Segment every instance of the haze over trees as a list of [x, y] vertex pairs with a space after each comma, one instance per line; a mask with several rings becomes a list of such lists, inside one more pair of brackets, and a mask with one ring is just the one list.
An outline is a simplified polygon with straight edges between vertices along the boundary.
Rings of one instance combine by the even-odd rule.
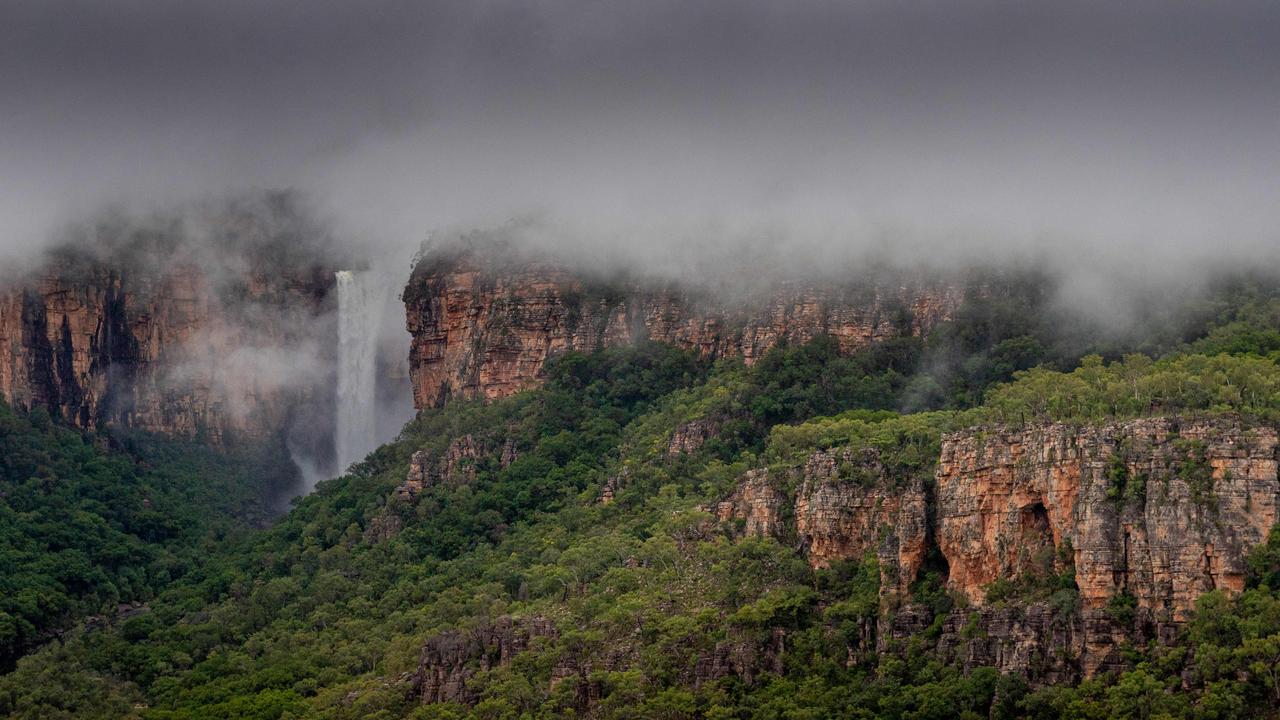
[[[939, 619], [919, 635], [877, 651], [863, 640], [881, 612], [881, 575], [874, 555], [813, 570], [783, 537], [746, 537], [710, 521], [708, 511], [751, 467], [791, 468], [818, 448], [868, 448], [896, 478], [930, 479], [942, 433], [980, 424], [1086, 423], [1126, 417], [1223, 414], [1254, 423], [1274, 423], [1280, 403], [1271, 325], [1227, 318], [1165, 357], [1088, 355], [1043, 366], [1045, 340], [988, 322], [955, 373], [926, 360], [939, 344], [951, 350], [975, 315], [965, 313], [923, 341], [904, 340], [841, 357], [828, 339], [776, 349], [749, 369], [732, 360], [715, 363], [657, 344], [556, 357], [546, 368], [543, 387], [494, 402], [465, 401], [423, 412], [392, 442], [316, 490], [264, 531], [250, 531], [242, 523], [255, 483], [233, 463], [157, 437], [112, 439], [57, 427], [43, 413], [3, 409], [6, 533], [5, 639], [13, 669], [0, 680], [0, 708], [14, 717], [280, 718], [297, 717], [742, 717], [1242, 717], [1271, 711], [1280, 603], [1278, 534], [1251, 555], [1248, 589], [1240, 595], [1210, 592], [1172, 642], [1126, 648], [1130, 668], [1072, 685], [1029, 686], [1019, 675], [944, 663], [931, 649], [942, 619], [965, 602], [942, 586], [946, 567], [927, 566], [909, 596]], [[473, 668], [466, 683], [469, 704], [422, 704], [415, 684], [424, 640], [456, 627], [471, 632], [501, 617], [544, 618], [552, 629], [506, 663]], [[988, 589], [991, 602], [1050, 602], [1065, 619], [1079, 610], [1072, 579], [1054, 577]], [[709, 674], [690, 663], [713, 647], [767, 648], [779, 632], [787, 642], [750, 677]], [[415, 451], [440, 459], [463, 436], [483, 449], [410, 498], [401, 491]], [[720, 430], [689, 454], [668, 455], [672, 427], [715, 417]], [[924, 383], [942, 389], [925, 412], [900, 413]], [[593, 670], [552, 683], [551, 672], [567, 662]], [[1136, 617], [1120, 603], [1116, 618]], [[612, 482], [612, 502], [599, 501]]]
[[931, 2], [779, 0], [0, 0], [0, 717], [28, 720], [820, 720], [825, 718], [1147, 720], [1280, 717], [1280, 2]]

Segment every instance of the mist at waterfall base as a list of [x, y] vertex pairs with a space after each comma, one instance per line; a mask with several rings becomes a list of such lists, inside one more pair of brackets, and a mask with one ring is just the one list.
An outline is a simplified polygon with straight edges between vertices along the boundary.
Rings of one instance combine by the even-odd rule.
[[410, 338], [404, 327], [398, 290], [407, 279], [384, 267], [358, 271], [338, 270], [334, 276], [336, 308], [332, 422], [316, 424], [332, 431], [332, 455], [321, 459], [290, 446], [291, 455], [303, 481], [298, 494], [304, 495], [312, 491], [318, 482], [340, 474], [380, 445], [393, 439], [414, 413], [406, 370]]

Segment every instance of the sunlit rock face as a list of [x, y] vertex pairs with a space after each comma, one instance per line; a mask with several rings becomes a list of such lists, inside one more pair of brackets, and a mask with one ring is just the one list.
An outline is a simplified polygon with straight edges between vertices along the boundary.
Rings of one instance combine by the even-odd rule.
[[749, 365], [782, 341], [797, 345], [822, 335], [834, 335], [843, 351], [851, 352], [892, 336], [921, 335], [952, 315], [966, 294], [961, 285], [918, 281], [876, 283], [860, 280], [814, 284], [803, 281], [777, 281], [768, 291], [729, 299], [667, 282], [661, 286], [629, 279], [602, 280], [535, 256], [505, 257], [503, 246], [481, 245], [470, 248], [452, 248], [428, 254], [418, 263], [405, 291], [407, 326], [413, 337], [409, 364], [417, 407], [437, 406], [451, 398], [502, 397], [539, 384], [541, 368], [551, 354], [569, 350], [589, 351], [648, 339], [692, 350], [710, 357], [739, 356]]

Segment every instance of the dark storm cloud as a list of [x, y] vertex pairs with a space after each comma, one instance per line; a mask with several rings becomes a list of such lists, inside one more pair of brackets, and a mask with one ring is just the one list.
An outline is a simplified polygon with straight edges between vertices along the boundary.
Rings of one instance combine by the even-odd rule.
[[1143, 271], [1149, 278], [1176, 278], [1208, 255], [1274, 262], [1280, 206], [1280, 6], [1274, 3], [580, 2], [208, 2], [6, 2], [0, 11], [0, 247], [26, 248], [64, 219], [106, 201], [149, 204], [252, 185], [295, 186], [322, 196], [350, 233], [388, 243], [417, 240], [433, 229], [491, 225], [534, 213], [542, 240], [684, 266], [688, 252], [761, 241], [812, 261], [868, 248], [946, 263], [978, 254], [1050, 254], [1069, 262]]

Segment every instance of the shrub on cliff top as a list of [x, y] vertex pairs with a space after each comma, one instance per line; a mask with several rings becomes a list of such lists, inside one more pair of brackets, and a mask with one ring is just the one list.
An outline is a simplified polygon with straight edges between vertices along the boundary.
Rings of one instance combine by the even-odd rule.
[[1144, 355], [1131, 355], [1107, 365], [1097, 356], [1086, 357], [1079, 368], [1069, 373], [1039, 368], [1019, 373], [1015, 382], [994, 388], [987, 394], [984, 413], [990, 420], [1009, 423], [1044, 421], [1092, 421], [1115, 417], [1138, 417], [1194, 411], [1213, 412], [1233, 412], [1266, 419], [1280, 418], [1280, 367], [1270, 359], [1253, 356], [1185, 355], [1154, 361]]
[[891, 475], [905, 477], [928, 475], [933, 469], [939, 453], [942, 434], [972, 424], [976, 416], [971, 411], [959, 412], [944, 411], [906, 415], [854, 411], [835, 416], [819, 418], [797, 425], [780, 425], [772, 428], [763, 457], [771, 464], [793, 464], [799, 462], [815, 449], [838, 447], [875, 450]]

